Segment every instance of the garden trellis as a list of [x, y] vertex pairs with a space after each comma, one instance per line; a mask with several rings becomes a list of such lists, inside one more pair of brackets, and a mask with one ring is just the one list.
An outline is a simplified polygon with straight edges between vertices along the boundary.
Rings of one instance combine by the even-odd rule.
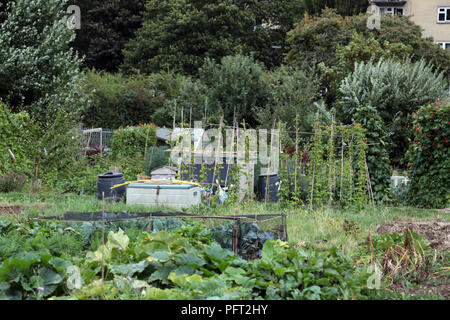
[[[314, 132], [303, 134], [312, 135], [311, 140], [300, 149], [298, 145], [298, 137], [300, 133], [296, 132], [296, 142], [291, 151], [282, 154], [280, 169], [280, 173], [282, 181], [281, 198], [290, 201], [309, 206], [311, 211], [314, 207], [330, 206], [352, 206], [361, 207], [370, 202], [373, 203], [373, 194], [370, 176], [367, 165], [366, 154], [369, 147], [362, 126], [356, 123], [350, 126], [338, 125], [333, 122], [326, 127], [317, 121], [314, 126]], [[283, 150], [288, 150], [288, 144], [284, 144]]]
[[[367, 158], [367, 149], [379, 143], [368, 143], [365, 133], [366, 131], [358, 122], [351, 125], [336, 124], [333, 117], [330, 125], [323, 125], [320, 121], [315, 122], [313, 132], [287, 131], [280, 122], [278, 130], [280, 136], [279, 149], [281, 153], [278, 166], [281, 183], [279, 190], [282, 199], [308, 206], [311, 210], [315, 207], [327, 205], [331, 207], [344, 207], [349, 206], [362, 207], [368, 203], [374, 203], [374, 195]], [[251, 161], [247, 158], [244, 164], [237, 166], [226, 165], [226, 174], [224, 178], [216, 174], [216, 164], [213, 165], [213, 185], [217, 179], [228, 182], [232, 181], [230, 171], [242, 177], [248, 172], [248, 164], [252, 165]], [[180, 171], [185, 179], [196, 179], [201, 183], [203, 178], [209, 175], [207, 166], [202, 167], [201, 174], [192, 175], [192, 164], [182, 166]], [[224, 154], [226, 159], [239, 157], [240, 155], [237, 149], [228, 147], [229, 140], [227, 135], [227, 150]], [[235, 126], [231, 138], [235, 146], [239, 145], [238, 137], [242, 129]], [[253, 163], [259, 157], [258, 153], [249, 153], [253, 158]], [[252, 190], [245, 191], [250, 200]], [[192, 150], [191, 155], [198, 157], [197, 152]], [[295, 141], [291, 138], [295, 133]], [[268, 167], [272, 166], [269, 159]], [[271, 146], [272, 141], [266, 143]], [[257, 172], [252, 170], [252, 175]], [[214, 127], [210, 123], [208, 127]], [[269, 188], [268, 182], [265, 188]], [[267, 189], [264, 194], [268, 195]]]

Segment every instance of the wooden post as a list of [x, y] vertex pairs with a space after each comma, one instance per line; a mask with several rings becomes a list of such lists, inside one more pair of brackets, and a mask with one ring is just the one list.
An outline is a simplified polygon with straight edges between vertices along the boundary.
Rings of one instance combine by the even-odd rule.
[[280, 238], [283, 239], [285, 240], [283, 241], [287, 241], [286, 223], [286, 214], [283, 213], [281, 216], [282, 216], [282, 220], [280, 234]]
[[371, 200], [373, 207], [375, 204], [374, 199], [373, 192], [371, 184], [370, 174], [368, 168], [367, 162], [366, 160], [366, 156], [365, 154], [364, 161], [365, 159], [365, 164], [366, 178], [368, 190], [369, 195], [369, 199]]
[[[215, 158], [214, 165], [213, 176], [211, 185], [211, 189], [213, 187], [215, 178], [217, 162], [218, 160], [218, 154], [221, 146], [223, 146], [222, 139], [222, 131], [223, 117], [222, 115], [220, 119], [219, 132], [219, 140], [217, 144], [217, 148]], [[220, 177], [220, 172], [219, 175]]]
[[330, 144], [329, 156], [329, 175], [328, 179], [329, 189], [329, 196], [328, 205], [330, 209], [332, 205], [333, 193], [333, 182], [334, 180], [332, 176], [334, 171], [334, 113], [332, 117]]
[[181, 125], [183, 129], [184, 127], [184, 105], [182, 105], [181, 114]]
[[296, 115], [295, 135], [296, 133], [295, 144], [295, 154], [294, 171], [294, 187], [295, 197], [297, 197], [297, 174], [298, 156], [298, 112]]
[[174, 102], [174, 109], [173, 124], [173, 129], [175, 129], [176, 119], [176, 107], [177, 109], [176, 99]]
[[240, 224], [240, 222], [239, 218], [238, 218], [234, 220], [233, 232], [232, 237], [232, 249], [233, 251], [236, 256], [238, 255], [238, 224]]
[[[271, 163], [270, 150], [272, 142], [273, 141], [271, 141], [269, 149], [269, 156], [267, 173], [266, 184], [265, 205], [267, 208], [267, 200], [269, 191], [270, 173]], [[276, 125], [276, 119], [274, 119], [273, 126], [272, 125], [272, 130], [274, 130]], [[271, 134], [271, 139], [273, 138]]]
[[100, 128], [100, 146], [101, 156], [103, 156], [103, 130], [104, 129]]
[[[235, 124], [236, 120], [234, 115], [233, 120], [233, 126], [232, 139], [231, 144], [232, 142], [232, 149], [230, 155], [232, 157], [231, 162], [230, 164], [227, 158], [227, 170], [225, 180], [225, 187], [228, 187], [228, 180], [229, 170], [234, 161], [235, 148], [234, 144], [235, 136]], [[228, 190], [229, 191], [230, 191], [229, 187]]]
[[206, 126], [207, 120], [206, 122], [207, 114], [207, 109], [208, 101], [208, 97], [206, 97], [205, 100], [205, 105], [204, 118], [204, 122]]
[[104, 287], [104, 254], [105, 244], [104, 237], [105, 233], [104, 224], [104, 213], [105, 215], [104, 205], [105, 201], [104, 200], [104, 191], [102, 191], [102, 260], [101, 273], [102, 279], [101, 283], [102, 289], [102, 294], [103, 298], [105, 298]]
[[341, 168], [340, 185], [340, 200], [342, 203], [342, 193], [343, 183], [344, 165], [344, 137], [342, 133], [342, 141], [341, 158]]

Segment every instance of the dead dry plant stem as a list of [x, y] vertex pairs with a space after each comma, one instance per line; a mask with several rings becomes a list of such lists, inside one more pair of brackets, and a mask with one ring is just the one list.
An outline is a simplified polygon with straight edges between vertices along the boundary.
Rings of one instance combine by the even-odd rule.
[[400, 268], [401, 264], [401, 263], [405, 257], [407, 257], [408, 250], [405, 250], [405, 251], [403, 255], [391, 272], [388, 276], [392, 281], [392, 275]]
[[0, 205], [7, 214], [15, 221], [16, 221], [23, 231], [28, 232], [28, 230], [23, 226], [23, 222], [20, 219], [18, 215], [14, 211], [7, 201], [6, 199], [1, 196], [0, 197], [3, 201], [4, 201], [5, 205], [1, 204]]
[[10, 209], [11, 210], [8, 206], [0, 205], [3, 210], [4, 211], [18, 224], [20, 225], [21, 224], [15, 214], [13, 210], [11, 213]]

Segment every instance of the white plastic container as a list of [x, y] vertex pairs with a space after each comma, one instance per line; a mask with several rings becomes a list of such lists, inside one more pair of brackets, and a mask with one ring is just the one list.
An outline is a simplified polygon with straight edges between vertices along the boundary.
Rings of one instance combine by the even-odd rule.
[[126, 203], [131, 205], [135, 204], [153, 206], [165, 206], [178, 209], [188, 208], [194, 205], [200, 204], [201, 200], [201, 190], [199, 186], [189, 184], [175, 183], [163, 183], [159, 184], [155, 183], [132, 183], [127, 186], [126, 199]]

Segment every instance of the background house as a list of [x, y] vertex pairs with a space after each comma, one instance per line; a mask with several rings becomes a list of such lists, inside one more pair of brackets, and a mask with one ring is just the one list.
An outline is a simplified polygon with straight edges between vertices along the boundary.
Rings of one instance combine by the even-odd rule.
[[370, 0], [377, 14], [395, 14], [411, 16], [411, 20], [422, 27], [424, 29], [423, 33], [424, 37], [431, 37], [444, 49], [450, 50], [450, 0]]

